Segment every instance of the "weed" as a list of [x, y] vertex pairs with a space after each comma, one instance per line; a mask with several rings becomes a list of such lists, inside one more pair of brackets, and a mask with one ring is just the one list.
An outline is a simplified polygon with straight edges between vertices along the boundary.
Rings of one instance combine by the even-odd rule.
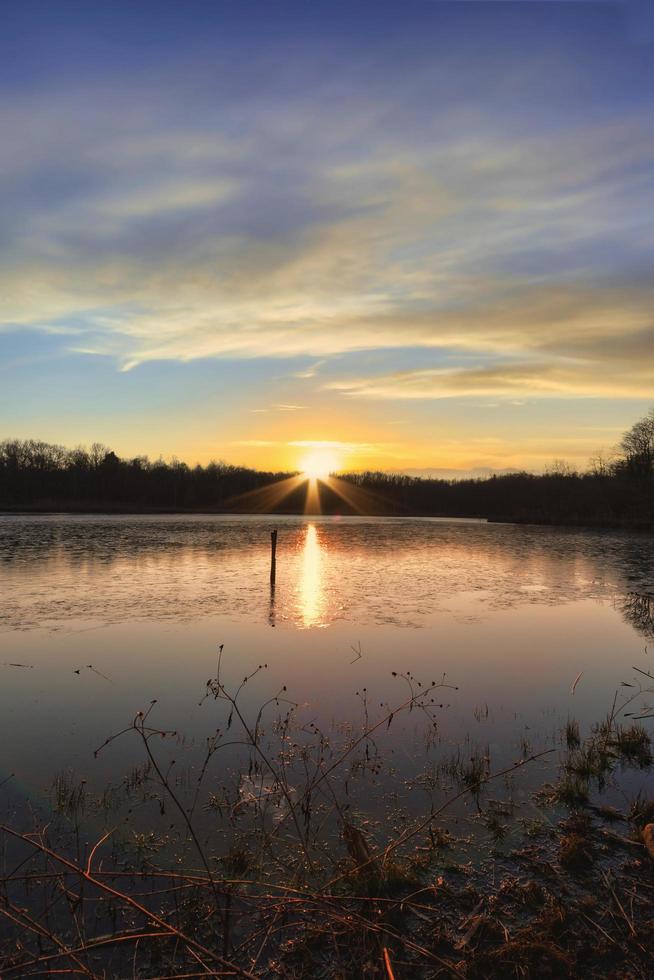
[[644, 728], [636, 723], [626, 726], [618, 725], [615, 730], [613, 744], [622, 759], [641, 768], [645, 768], [651, 765], [653, 760], [650, 736]]
[[581, 743], [580, 736], [580, 731], [578, 722], [574, 719], [568, 719], [565, 729], [565, 738], [568, 749], [575, 749], [579, 747]]
[[55, 776], [52, 786], [53, 808], [57, 813], [66, 817], [72, 821], [78, 820], [85, 812], [87, 799], [86, 786], [86, 779], [76, 782], [72, 774], [67, 771], [62, 771]]

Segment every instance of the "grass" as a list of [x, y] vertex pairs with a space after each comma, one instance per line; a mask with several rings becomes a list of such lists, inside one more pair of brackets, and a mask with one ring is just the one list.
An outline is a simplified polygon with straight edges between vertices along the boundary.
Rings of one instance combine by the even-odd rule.
[[[52, 788], [53, 819], [26, 830], [2, 825], [4, 871], [0, 888], [0, 977], [42, 976], [61, 971], [88, 976], [188, 977], [192, 976], [394, 978], [523, 976], [647, 976], [654, 945], [651, 928], [651, 872], [636, 832], [654, 817], [654, 802], [643, 796], [617, 818], [590, 801], [621, 765], [647, 768], [652, 762], [650, 735], [616, 703], [585, 740], [575, 719], [569, 719], [560, 738], [565, 747], [559, 781], [542, 795], [538, 819], [514, 820], [514, 779], [549, 751], [525, 754], [512, 764], [493, 771], [488, 747], [469, 745], [435, 764], [436, 742], [425, 738], [425, 772], [411, 777], [403, 797], [391, 739], [402, 722], [433, 732], [443, 711], [445, 678], [423, 684], [408, 672], [394, 674], [403, 691], [394, 704], [373, 706], [365, 688], [360, 693], [362, 722], [326, 731], [306, 720], [284, 686], [253, 710], [250, 690], [266, 676], [265, 663], [232, 684], [227, 682], [221, 647], [215, 676], [206, 683], [202, 704], [210, 714], [211, 730], [196, 768], [180, 768], [174, 758], [184, 742], [178, 732], [157, 727], [155, 702], [97, 749], [108, 753], [118, 740], [136, 739], [144, 761], [96, 800], [71, 772], [58, 773]], [[483, 827], [481, 856], [474, 866], [465, 852], [465, 837], [453, 835], [445, 820], [458, 807], [453, 827]], [[141, 815], [138, 831], [123, 820], [126, 808]], [[632, 837], [604, 829], [621, 819]], [[449, 795], [439, 801], [443, 778], [450, 783]], [[500, 787], [503, 800], [489, 797], [490, 785]], [[375, 793], [387, 805], [383, 814], [374, 806]], [[570, 814], [557, 823], [561, 807]]]
[[565, 773], [557, 782], [546, 795], [549, 802], [561, 804], [570, 808], [575, 808], [586, 805], [589, 801], [590, 796], [588, 782], [576, 776]]
[[459, 750], [441, 764], [441, 772], [452, 780], [461, 789], [468, 789], [475, 792], [487, 780], [490, 770], [490, 752], [488, 748], [484, 749], [473, 747], [469, 753], [463, 753]]
[[568, 719], [565, 728], [565, 739], [568, 749], [575, 749], [579, 747], [581, 743], [580, 736], [580, 730], [578, 722], [574, 719]]
[[85, 809], [87, 796], [85, 779], [77, 782], [71, 772], [62, 771], [55, 776], [52, 786], [51, 793], [53, 807], [56, 813], [63, 815], [74, 821], [83, 816]]
[[649, 733], [640, 725], [633, 723], [627, 726], [620, 725], [616, 726], [613, 744], [622, 759], [643, 768], [649, 767], [652, 763], [652, 751]]

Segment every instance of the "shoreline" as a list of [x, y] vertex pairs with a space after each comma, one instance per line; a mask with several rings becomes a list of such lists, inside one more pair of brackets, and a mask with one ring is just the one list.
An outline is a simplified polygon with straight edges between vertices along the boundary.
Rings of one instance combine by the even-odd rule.
[[395, 512], [357, 513], [326, 513], [308, 514], [302, 511], [280, 511], [265, 513], [223, 508], [178, 508], [124, 507], [105, 505], [80, 507], [66, 506], [0, 507], [0, 517], [11, 516], [59, 516], [63, 515], [84, 516], [184, 516], [285, 518], [290, 517], [317, 518], [333, 517], [341, 519], [354, 518], [394, 518], [398, 519], [427, 518], [442, 520], [474, 521], [495, 524], [588, 530], [598, 530], [654, 533], [654, 522], [638, 520], [630, 521], [593, 521], [565, 520], [543, 517], [516, 515], [493, 515], [408, 512], [399, 514]]

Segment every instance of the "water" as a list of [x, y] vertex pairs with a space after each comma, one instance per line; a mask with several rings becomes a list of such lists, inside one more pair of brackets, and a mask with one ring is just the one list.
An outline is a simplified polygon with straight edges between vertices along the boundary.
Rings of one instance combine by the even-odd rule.
[[[7, 516], [0, 518], [0, 781], [13, 772], [12, 784], [33, 802], [45, 800], [55, 772], [71, 770], [99, 789], [136, 762], [139, 746], [120, 740], [95, 759], [93, 750], [154, 699], [156, 723], [185, 733], [178, 752], [190, 754], [216, 726], [216, 705], [200, 702], [222, 643], [226, 676], [235, 683], [258, 664], [268, 665], [243, 692], [248, 712], [283, 686], [301, 706], [302, 717], [336, 732], [361, 721], [363, 687], [372, 713], [405, 697], [406, 681], [392, 675], [409, 671], [423, 683], [444, 678], [448, 687], [439, 692], [437, 751], [445, 753], [480, 745], [498, 767], [525, 751], [559, 744], [560, 728], [571, 715], [586, 727], [604, 715], [621, 683], [646, 680], [633, 669], [651, 670], [654, 656], [654, 541], [646, 535], [495, 525], [471, 520], [151, 516]], [[399, 731], [393, 749], [395, 769], [408, 778], [414, 773], [418, 720], [412, 717]], [[279, 528], [276, 588], [269, 586], [270, 530]]]

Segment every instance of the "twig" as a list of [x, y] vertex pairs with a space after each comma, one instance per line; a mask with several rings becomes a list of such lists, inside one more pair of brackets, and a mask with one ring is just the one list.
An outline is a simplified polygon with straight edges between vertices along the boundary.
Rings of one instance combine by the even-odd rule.
[[383, 948], [383, 953], [384, 963], [387, 974], [388, 980], [395, 980], [394, 972], [393, 971], [389, 953], [388, 949], [385, 945]]
[[[511, 766], [482, 778], [466, 787], [458, 793], [446, 800], [438, 809], [434, 811], [425, 819], [412, 828], [407, 830], [396, 840], [387, 845], [382, 854], [384, 863], [392, 852], [425, 829], [446, 809], [459, 799], [472, 792], [489, 782], [513, 772], [527, 764], [555, 751], [554, 749], [548, 749], [532, 755], [525, 759], [519, 761]], [[350, 876], [354, 873], [359, 873], [367, 866], [379, 860], [379, 854], [373, 854], [370, 859], [358, 865], [356, 869], [348, 871], [330, 880], [326, 887], [330, 888], [338, 882]]]
[[0, 824], [1, 831], [34, 847], [55, 861], [74, 871], [85, 880], [102, 891], [111, 895], [135, 909], [156, 925], [174, 935], [188, 947], [190, 951], [195, 950], [205, 956], [233, 970], [240, 976], [245, 977], [249, 980], [256, 980], [252, 974], [235, 964], [229, 962], [218, 954], [211, 951], [173, 925], [167, 922], [146, 908], [130, 896], [101, 881], [74, 863], [53, 851], [40, 842], [16, 831], [4, 824]]

